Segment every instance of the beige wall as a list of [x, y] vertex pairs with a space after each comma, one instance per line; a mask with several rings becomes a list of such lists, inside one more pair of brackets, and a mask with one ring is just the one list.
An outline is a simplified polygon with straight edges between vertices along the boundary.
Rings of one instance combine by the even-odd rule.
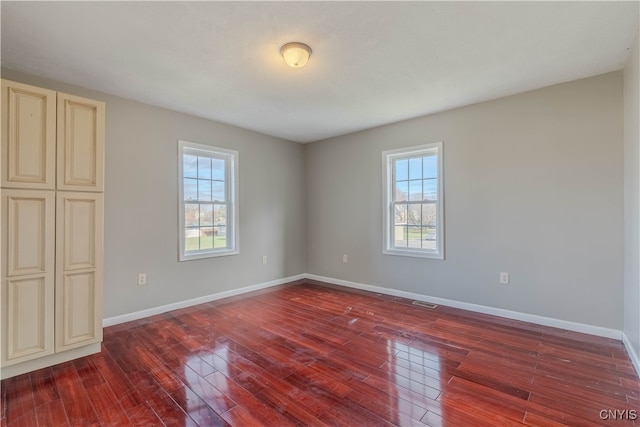
[[[338, 279], [620, 330], [623, 324], [623, 215], [622, 72], [614, 72], [433, 115], [310, 144], [306, 153], [308, 173], [307, 215], [308, 273]], [[445, 261], [382, 255], [382, 198], [381, 151], [444, 140], [446, 256]], [[500, 271], [511, 273], [511, 285], [499, 285]], [[349, 263], [342, 263], [342, 254], [349, 255]]]
[[639, 44], [637, 33], [629, 59], [624, 70], [624, 134], [625, 226], [624, 291], [624, 332], [637, 356], [640, 355], [640, 124], [639, 120], [640, 114], [639, 97], [640, 91]]
[[[306, 272], [304, 146], [233, 127], [120, 98], [26, 75], [4, 69], [1, 77], [105, 101], [106, 107], [105, 249], [104, 314], [106, 318], [300, 274]], [[178, 262], [178, 210], [177, 143], [179, 139], [222, 147], [239, 151], [240, 219], [240, 255], [182, 262]], [[137, 273], [147, 273], [149, 286], [137, 286]], [[262, 265], [262, 255], [268, 255], [268, 264]]]

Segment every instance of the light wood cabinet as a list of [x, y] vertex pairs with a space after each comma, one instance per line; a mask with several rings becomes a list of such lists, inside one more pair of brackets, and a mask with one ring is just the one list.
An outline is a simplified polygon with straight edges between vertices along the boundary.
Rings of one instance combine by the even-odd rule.
[[2, 259], [0, 276], [2, 280], [2, 313], [0, 361], [3, 378], [77, 357], [99, 348], [102, 337], [103, 217], [105, 103], [9, 81], [2, 79], [2, 110], [1, 187]]

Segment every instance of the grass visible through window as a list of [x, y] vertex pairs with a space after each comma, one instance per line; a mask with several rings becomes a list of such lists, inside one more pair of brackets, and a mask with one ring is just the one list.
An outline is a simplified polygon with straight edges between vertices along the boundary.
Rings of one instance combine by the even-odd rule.
[[185, 251], [196, 251], [202, 249], [225, 248], [227, 247], [227, 240], [225, 236], [205, 236], [199, 237], [187, 237], [185, 240]]

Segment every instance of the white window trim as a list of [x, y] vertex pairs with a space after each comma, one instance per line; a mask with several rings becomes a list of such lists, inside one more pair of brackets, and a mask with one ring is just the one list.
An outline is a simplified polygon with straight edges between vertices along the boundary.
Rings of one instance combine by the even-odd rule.
[[[238, 203], [239, 197], [238, 193], [239, 183], [239, 153], [235, 151], [208, 145], [179, 140], [178, 143], [178, 190], [179, 244], [179, 261], [183, 261], [233, 255], [239, 254], [239, 212]], [[227, 167], [227, 176], [232, 178], [228, 189], [228, 204], [230, 211], [227, 218], [232, 218], [233, 223], [231, 225], [227, 224], [227, 237], [231, 239], [230, 248], [212, 249], [201, 250], [196, 252], [185, 253], [184, 200], [184, 185], [183, 156], [186, 150], [193, 152], [202, 152], [209, 155], [225, 158]]]
[[[382, 151], [383, 184], [383, 254], [444, 260], [445, 256], [444, 213], [443, 142], [434, 143], [399, 149]], [[393, 161], [398, 158], [408, 157], [414, 155], [424, 154], [430, 151], [437, 151], [437, 166], [438, 180], [437, 187], [438, 195], [436, 233], [437, 237], [435, 250], [418, 248], [397, 248], [393, 246], [393, 225], [392, 221], [394, 217], [392, 199], [394, 178], [392, 174], [393, 168]]]

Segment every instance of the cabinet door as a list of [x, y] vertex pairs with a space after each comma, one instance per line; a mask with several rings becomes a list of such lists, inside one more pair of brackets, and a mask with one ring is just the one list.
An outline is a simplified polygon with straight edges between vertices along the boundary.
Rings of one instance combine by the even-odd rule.
[[1, 86], [2, 99], [1, 103], [2, 115], [1, 150], [2, 162], [1, 187], [41, 189], [55, 189], [56, 135], [56, 92], [2, 79]]
[[57, 126], [57, 189], [62, 190], [87, 191], [103, 192], [104, 187], [103, 181], [104, 169], [105, 108], [104, 102], [96, 101], [66, 94], [58, 93]]
[[103, 268], [102, 264], [103, 252], [103, 195], [99, 193], [57, 192], [56, 235], [56, 352], [102, 341], [102, 284]]
[[10, 190], [4, 189], [0, 191], [2, 199], [2, 252], [7, 255], [2, 257], [2, 309], [1, 343], [2, 349], [0, 361], [3, 367], [54, 353], [54, 296], [55, 196], [53, 191], [27, 190]]

